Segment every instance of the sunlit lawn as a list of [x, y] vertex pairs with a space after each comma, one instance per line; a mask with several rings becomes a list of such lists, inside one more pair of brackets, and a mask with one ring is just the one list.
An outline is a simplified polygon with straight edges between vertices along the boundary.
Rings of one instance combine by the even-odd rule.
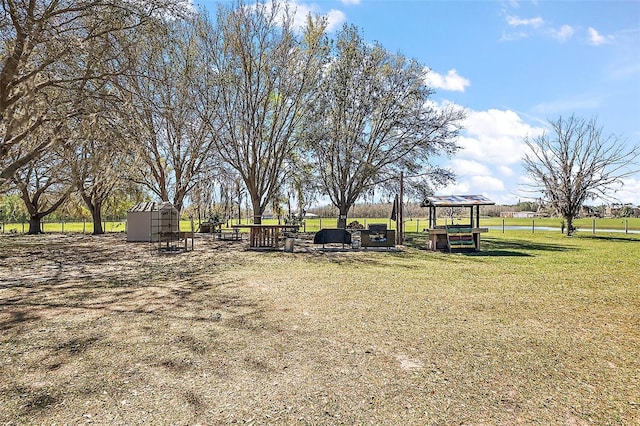
[[172, 256], [156, 254], [153, 245], [126, 243], [123, 234], [94, 237], [80, 235], [0, 236], [0, 423], [39, 424], [117, 423], [192, 424], [263, 423], [286, 424], [637, 424], [640, 419], [640, 235], [579, 233], [570, 239], [555, 232], [491, 231], [483, 236], [483, 252], [452, 254], [423, 251], [424, 234], [412, 234], [404, 251], [321, 251], [300, 240], [294, 253], [245, 251], [246, 243], [226, 243], [203, 237], [196, 239], [196, 251]]

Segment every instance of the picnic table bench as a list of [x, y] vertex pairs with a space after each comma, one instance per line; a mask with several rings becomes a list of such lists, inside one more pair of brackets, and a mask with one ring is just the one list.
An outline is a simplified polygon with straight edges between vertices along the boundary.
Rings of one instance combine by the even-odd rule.
[[230, 232], [226, 232], [221, 230], [217, 233], [216, 234], [218, 240], [227, 241], [238, 241], [242, 240], [242, 237], [240, 233], [240, 229], [238, 228], [232, 228]]
[[428, 247], [432, 250], [447, 250], [450, 252], [454, 249], [471, 249], [476, 251], [480, 251], [480, 234], [488, 232], [488, 228], [473, 227], [468, 225], [445, 225], [447, 226], [428, 229], [429, 237]]

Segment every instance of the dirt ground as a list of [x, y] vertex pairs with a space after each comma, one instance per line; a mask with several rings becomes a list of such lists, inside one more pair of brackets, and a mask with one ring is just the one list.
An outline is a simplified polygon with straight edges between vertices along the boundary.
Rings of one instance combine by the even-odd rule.
[[[530, 344], [545, 357], [538, 364], [512, 348], [521, 346], [520, 336], [499, 324], [463, 317], [438, 301], [408, 289], [398, 301], [391, 301], [396, 290], [376, 291], [383, 302], [369, 302], [366, 285], [386, 270], [385, 280], [398, 274], [419, 275], [420, 271], [407, 263], [400, 272], [390, 271], [383, 259], [393, 259], [398, 253], [322, 251], [299, 247], [295, 254], [246, 251], [246, 242], [225, 242], [199, 237], [194, 252], [161, 255], [154, 244], [127, 243], [122, 233], [95, 237], [82, 235], [4, 236], [0, 242], [0, 424], [313, 424], [591, 424], [603, 419], [612, 424], [637, 420], [637, 401], [611, 402], [616, 396], [565, 377], [562, 355], [549, 350], [544, 336]], [[618, 415], [588, 404], [602, 397], [606, 407], [623, 407]], [[474, 330], [489, 330], [495, 339], [489, 346], [484, 336]], [[474, 313], [489, 309], [474, 302]], [[601, 368], [611, 370], [622, 367], [612, 365]], [[522, 324], [533, 330], [540, 325]]]
[[[2, 339], [0, 366], [3, 379], [0, 388], [0, 424], [66, 424], [95, 423], [106, 424], [349, 423], [357, 421], [355, 406], [351, 416], [335, 386], [341, 383], [352, 389], [357, 383], [344, 383], [348, 376], [343, 374], [353, 363], [373, 362], [372, 348], [350, 348], [348, 357], [337, 362], [333, 357], [337, 343], [326, 340], [307, 353], [308, 340], [298, 338], [311, 332], [282, 315], [293, 308], [268, 299], [244, 277], [243, 268], [258, 258], [274, 254], [246, 251], [246, 242], [219, 242], [209, 238], [197, 238], [195, 251], [178, 254], [158, 253], [156, 244], [127, 243], [123, 235], [114, 234], [95, 237], [79, 235], [13, 236], [0, 255], [0, 327]], [[362, 392], [361, 408], [374, 406], [380, 402]], [[407, 371], [415, 367], [409, 359], [401, 360]], [[308, 250], [310, 245], [298, 242], [297, 251]], [[332, 384], [328, 387], [318, 386], [316, 381]]]

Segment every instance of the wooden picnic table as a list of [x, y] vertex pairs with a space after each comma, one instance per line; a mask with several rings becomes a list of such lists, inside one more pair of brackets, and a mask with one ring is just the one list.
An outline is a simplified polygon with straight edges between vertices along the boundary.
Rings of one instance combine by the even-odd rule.
[[[428, 231], [429, 236], [428, 247], [429, 249], [434, 251], [438, 249], [450, 249], [449, 244], [447, 237], [448, 232], [446, 227], [437, 227], [435, 228], [429, 228]], [[480, 249], [480, 234], [488, 232], [488, 228], [472, 227], [468, 226], [470, 229], [473, 236], [474, 248], [478, 252]]]
[[300, 226], [294, 225], [282, 225], [260, 224], [237, 224], [232, 226], [232, 228], [237, 229], [248, 228], [250, 231], [250, 235], [249, 239], [251, 248], [257, 248], [280, 249], [280, 238], [283, 230], [298, 230]]

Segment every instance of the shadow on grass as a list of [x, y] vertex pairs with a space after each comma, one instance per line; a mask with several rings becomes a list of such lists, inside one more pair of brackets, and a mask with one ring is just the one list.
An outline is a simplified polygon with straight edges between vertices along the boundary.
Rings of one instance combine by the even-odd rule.
[[[132, 266], [133, 275], [123, 275], [124, 270], [117, 268], [103, 268], [85, 269], [82, 255], [61, 251], [56, 255], [43, 255], [48, 267], [35, 282], [30, 271], [23, 276], [13, 278], [0, 288], [8, 290], [7, 296], [0, 296], [0, 331], [20, 330], [31, 326], [46, 318], [80, 315], [88, 312], [92, 315], [107, 316], [113, 314], [133, 314], [173, 320], [216, 322], [220, 320], [214, 314], [224, 311], [256, 311], [259, 307], [257, 301], [244, 298], [237, 288], [239, 284], [236, 279], [217, 277], [211, 280], [209, 275], [216, 276], [213, 271], [205, 276], [199, 269], [200, 265], [190, 266], [180, 266], [179, 258], [169, 267], [160, 263], [151, 266], [143, 264]], [[90, 262], [108, 264], [111, 260], [108, 253], [96, 249]]]
[[627, 242], [625, 243], [633, 242], [637, 243], [640, 242], [640, 239], [637, 234], [636, 236], [630, 235], [621, 236], [617, 235], [605, 235], [607, 236], [599, 235], [579, 235], [578, 238], [583, 238], [595, 240], [614, 242]]
[[507, 241], [500, 239], [494, 239], [489, 237], [482, 240], [482, 250], [478, 252], [469, 252], [470, 255], [477, 256], [518, 256], [523, 257], [534, 256], [536, 252], [564, 252], [576, 249], [563, 245], [537, 242], [522, 240], [517, 240]]
[[[544, 243], [524, 240], [512, 240], [508, 241], [501, 239], [496, 239], [489, 237], [482, 238], [481, 251], [466, 250], [462, 249], [456, 250], [454, 249], [453, 253], [469, 256], [486, 257], [496, 256], [503, 257], [528, 257], [535, 256], [536, 252], [564, 252], [576, 249], [564, 245]], [[407, 241], [405, 245], [412, 248], [426, 251], [427, 238], [422, 236], [414, 237]]]
[[[41, 285], [26, 295], [0, 299], [0, 306], [5, 312], [5, 317], [0, 319], [0, 330], [7, 331], [22, 325], [32, 324], [46, 317], [79, 314], [91, 312], [105, 315], [126, 313], [178, 320], [217, 322], [218, 318], [212, 317], [212, 313], [227, 310], [246, 309], [252, 311], [259, 309], [257, 302], [244, 298], [240, 295], [229, 293], [221, 289], [238, 283], [233, 280], [220, 280], [214, 283], [195, 282], [187, 279], [173, 287], [157, 279], [145, 284], [139, 283], [133, 288], [114, 292], [115, 285], [86, 278], [82, 282], [71, 285]], [[12, 288], [30, 288], [19, 280]], [[72, 341], [71, 346], [78, 346]]]
[[[39, 315], [35, 315], [30, 309], [23, 309], [19, 310], [8, 311], [8, 318], [4, 320], [0, 320], [0, 331], [6, 331], [25, 323], [29, 323], [38, 321], [41, 317]], [[11, 302], [15, 302], [17, 299], [14, 298], [9, 301], [4, 301], [0, 299], [0, 307], [5, 307], [9, 306]]]
[[22, 409], [23, 414], [28, 415], [37, 413], [55, 405], [61, 400], [55, 391], [47, 389], [36, 389], [30, 388], [18, 387], [13, 390], [13, 392], [18, 395], [26, 395]]

